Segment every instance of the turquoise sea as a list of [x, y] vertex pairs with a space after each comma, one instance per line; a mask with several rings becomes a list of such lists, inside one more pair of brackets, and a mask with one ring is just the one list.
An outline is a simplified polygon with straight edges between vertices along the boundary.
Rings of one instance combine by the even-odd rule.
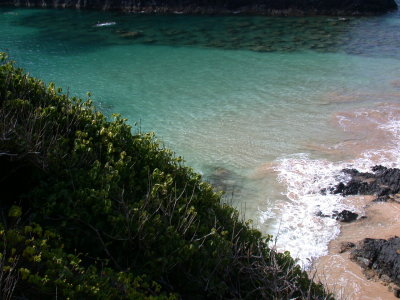
[[153, 131], [166, 146], [172, 149], [219, 189], [226, 190], [226, 200], [239, 208], [245, 218], [251, 218], [261, 231], [277, 235], [277, 247], [282, 250], [290, 250], [306, 267], [310, 260], [326, 252], [328, 242], [339, 233], [340, 225], [333, 219], [316, 217], [318, 210], [328, 213], [344, 208], [352, 209], [337, 195], [321, 195], [320, 189], [333, 185], [344, 176], [340, 171], [344, 167], [368, 168], [378, 163], [399, 167], [400, 111], [400, 12], [373, 17], [302, 17], [188, 16], [178, 15], [158, 16], [67, 10], [0, 8], [0, 51], [4, 51], [29, 73], [48, 82], [54, 82], [71, 95], [85, 98], [88, 91], [99, 109], [107, 114], [120, 113], [143, 131]]

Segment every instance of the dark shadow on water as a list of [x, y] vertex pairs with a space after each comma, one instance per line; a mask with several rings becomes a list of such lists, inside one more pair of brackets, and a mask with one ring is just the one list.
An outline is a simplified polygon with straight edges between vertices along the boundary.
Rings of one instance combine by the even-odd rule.
[[233, 171], [223, 167], [219, 166], [213, 166], [208, 168], [206, 178], [206, 180], [210, 182], [213, 186], [216, 191], [222, 191], [226, 193], [224, 194], [230, 195], [241, 192], [241, 187], [243, 184], [244, 179], [242, 175], [237, 174]]
[[246, 212], [239, 206], [243, 205], [244, 195], [247, 195], [249, 191], [247, 191], [248, 180], [244, 176], [225, 167], [221, 166], [213, 165], [204, 168], [205, 176], [204, 175], [205, 180], [211, 184], [216, 192], [223, 192], [223, 202], [228, 204], [234, 207], [243, 213]]
[[391, 22], [386, 16], [357, 18], [319, 17], [256, 17], [234, 16], [185, 16], [179, 15], [157, 16], [126, 14], [107, 12], [47, 9], [36, 10], [31, 14], [17, 18], [16, 25], [35, 28], [39, 31], [28, 39], [25, 46], [28, 48], [35, 44], [47, 53], [73, 55], [78, 53], [95, 51], [103, 47], [118, 45], [146, 44], [151, 45], [174, 46], [249, 50], [259, 52], [289, 52], [310, 50], [320, 52], [345, 52], [358, 55], [373, 55], [377, 54], [397, 58], [400, 46], [400, 18], [396, 12]]

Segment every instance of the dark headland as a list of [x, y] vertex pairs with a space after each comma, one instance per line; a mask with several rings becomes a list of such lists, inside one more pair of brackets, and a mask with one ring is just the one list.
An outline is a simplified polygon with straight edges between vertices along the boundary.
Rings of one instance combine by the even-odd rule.
[[361, 15], [378, 14], [397, 9], [396, 0], [289, 0], [214, 0], [145, 0], [141, 1], [133, 0], [59, 0], [0, 0], [0, 5], [23, 7], [64, 8], [107, 10], [141, 13], [150, 13], [167, 14], [171, 13], [194, 14], [246, 14], [269, 15], [288, 15], [292, 16], [301, 15]]

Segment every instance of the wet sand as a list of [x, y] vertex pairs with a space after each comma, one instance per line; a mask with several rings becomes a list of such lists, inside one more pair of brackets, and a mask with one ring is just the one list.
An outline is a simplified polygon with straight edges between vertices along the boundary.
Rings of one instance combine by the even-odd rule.
[[[372, 108], [348, 112], [341, 112], [334, 114], [332, 120], [333, 126], [337, 126], [345, 132], [349, 134], [349, 139], [341, 142], [329, 150], [341, 153], [346, 153], [356, 158], [361, 153], [369, 153], [369, 156], [379, 153], [385, 156], [387, 160], [394, 161], [393, 153], [391, 149], [396, 148], [397, 144], [397, 140], [394, 132], [387, 127], [394, 120], [398, 120], [400, 113], [400, 105], [393, 103], [381, 103]], [[375, 161], [379, 164], [379, 158], [370, 157], [371, 161]]]
[[400, 234], [400, 204], [392, 202], [382, 202], [372, 203], [372, 196], [361, 196], [359, 197], [348, 197], [345, 201], [350, 201], [358, 207], [365, 207], [365, 216], [368, 218], [360, 219], [352, 223], [342, 225], [340, 235], [334, 240], [330, 242], [328, 255], [322, 257], [315, 261], [310, 272], [315, 276], [316, 280], [321, 282], [340, 299], [381, 300], [399, 299], [380, 281], [374, 278], [369, 280], [364, 274], [361, 267], [349, 259], [349, 251], [340, 254], [341, 243], [346, 242], [351, 242], [356, 243], [365, 238], [379, 238], [386, 239]]

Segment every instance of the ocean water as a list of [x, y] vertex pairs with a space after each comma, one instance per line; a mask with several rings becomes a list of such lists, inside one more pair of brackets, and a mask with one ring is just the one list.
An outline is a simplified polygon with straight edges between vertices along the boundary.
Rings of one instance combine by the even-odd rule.
[[71, 95], [83, 97], [89, 92], [97, 107], [107, 114], [120, 113], [143, 131], [154, 131], [162, 142], [172, 149], [219, 189], [226, 191], [226, 200], [239, 208], [245, 218], [251, 218], [256, 226], [266, 234], [274, 234], [277, 249], [290, 251], [305, 268], [313, 259], [326, 253], [328, 242], [340, 233], [340, 225], [335, 219], [318, 217], [317, 212], [331, 214], [333, 210], [352, 209], [339, 195], [322, 194], [321, 189], [333, 186], [346, 178], [340, 170], [350, 167], [366, 170], [376, 164], [400, 166], [400, 16], [398, 12], [375, 17], [317, 17], [299, 18], [224, 16], [150, 16], [88, 11], [2, 8], [0, 12], [0, 51], [4, 51], [29, 73], [48, 82], [54, 82]]

